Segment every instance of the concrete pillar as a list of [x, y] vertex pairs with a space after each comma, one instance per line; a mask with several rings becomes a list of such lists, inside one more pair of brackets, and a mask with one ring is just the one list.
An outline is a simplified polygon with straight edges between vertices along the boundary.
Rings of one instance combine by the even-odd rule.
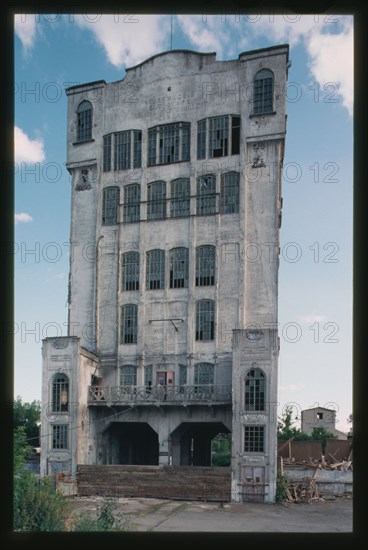
[[166, 418], [161, 418], [158, 427], [159, 452], [159, 465], [166, 465], [170, 464], [170, 454], [172, 453], [171, 442], [169, 443], [170, 435], [168, 422]]

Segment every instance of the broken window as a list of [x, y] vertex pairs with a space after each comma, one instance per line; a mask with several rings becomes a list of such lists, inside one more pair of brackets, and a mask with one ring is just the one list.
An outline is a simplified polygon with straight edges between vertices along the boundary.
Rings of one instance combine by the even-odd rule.
[[318, 412], [316, 416], [317, 416], [317, 420], [323, 420], [323, 414], [322, 412]]
[[146, 290], [159, 289], [163, 289], [165, 282], [165, 254], [164, 250], [155, 249], [148, 252], [147, 251], [146, 273]]
[[214, 330], [215, 304], [213, 300], [201, 300], [196, 303], [196, 341], [203, 341], [214, 340]]
[[63, 374], [55, 374], [52, 385], [52, 412], [68, 412], [69, 390], [69, 380], [67, 376]]
[[240, 150], [240, 116], [236, 115], [223, 115], [225, 116], [214, 117], [198, 121], [197, 126], [197, 159], [201, 160], [206, 158], [206, 150], [208, 158], [216, 158], [231, 155], [239, 154]]
[[106, 172], [111, 171], [111, 162], [112, 140], [112, 135], [110, 134], [103, 137], [103, 171]]
[[122, 386], [126, 386], [128, 385], [133, 386], [137, 385], [137, 367], [134, 365], [127, 365], [120, 367], [120, 385]]
[[264, 452], [264, 426], [245, 426], [244, 431], [244, 452]]
[[77, 111], [77, 142], [81, 142], [93, 139], [92, 138], [92, 104], [88, 101], [82, 101], [79, 105]]
[[113, 225], [118, 223], [119, 213], [120, 189], [117, 187], [106, 187], [103, 191], [102, 217], [102, 225]]
[[262, 370], [258, 368], [254, 368], [256, 369], [252, 369], [247, 373], [245, 381], [245, 411], [265, 411], [265, 376]]
[[197, 158], [198, 160], [205, 159], [206, 157], [206, 119], [197, 122]]
[[181, 178], [171, 181], [171, 186], [170, 216], [173, 217], [189, 216], [190, 212], [190, 180], [186, 178]]
[[201, 215], [216, 214], [216, 179], [215, 175], [205, 175], [197, 178], [197, 207], [196, 211], [197, 215]]
[[196, 286], [209, 286], [214, 285], [215, 281], [215, 263], [216, 251], [215, 246], [209, 245], [203, 245], [196, 248], [196, 277], [195, 281]]
[[210, 385], [214, 384], [214, 365], [210, 363], [199, 363], [194, 366], [194, 385]]
[[237, 172], [230, 172], [222, 175], [221, 178], [220, 206], [220, 211], [222, 214], [227, 213], [235, 213], [239, 212], [239, 184], [240, 174]]
[[169, 256], [170, 278], [170, 288], [188, 288], [188, 278], [189, 256], [189, 252], [188, 248], [181, 247], [170, 250]]
[[139, 252], [127, 252], [122, 255], [122, 291], [130, 291], [139, 290]]
[[148, 166], [159, 164], [169, 164], [181, 161], [186, 161], [190, 159], [190, 123], [179, 122], [179, 123], [170, 124], [157, 126], [148, 130]]
[[224, 116], [222, 117], [216, 117], [209, 119], [209, 158], [215, 158], [229, 155], [228, 154], [229, 122], [229, 116]]
[[140, 222], [140, 202], [141, 194], [140, 185], [136, 184], [132, 184], [124, 187], [124, 195], [123, 218], [124, 222]]
[[156, 181], [148, 184], [147, 189], [147, 220], [161, 219], [166, 218], [166, 183], [162, 181]]
[[134, 304], [128, 304], [121, 307], [121, 331], [120, 344], [126, 344], [137, 343], [137, 326], [138, 310], [138, 306]]
[[266, 69], [261, 69], [256, 75], [254, 81], [253, 113], [254, 114], [261, 114], [270, 113], [274, 111], [274, 102], [273, 98], [274, 94], [274, 75], [270, 70]]
[[52, 448], [55, 449], [67, 449], [68, 447], [68, 426], [63, 424], [61, 425], [53, 425], [52, 428]]

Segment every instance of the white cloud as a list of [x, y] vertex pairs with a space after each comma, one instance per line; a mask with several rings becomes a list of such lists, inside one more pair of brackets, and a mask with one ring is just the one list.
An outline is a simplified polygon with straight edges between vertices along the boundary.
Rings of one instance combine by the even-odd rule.
[[23, 162], [28, 163], [43, 162], [45, 159], [44, 144], [42, 140], [37, 138], [33, 140], [29, 138], [25, 132], [21, 129], [17, 127], [14, 128], [15, 152], [15, 162], [19, 163]]
[[34, 220], [33, 219], [28, 213], [15, 213], [15, 224], [20, 223], [28, 223]]
[[121, 14], [117, 15], [110, 15], [94, 16], [89, 13], [88, 17], [80, 15], [75, 15], [75, 20], [80, 27], [90, 30], [95, 36], [97, 40], [103, 47], [111, 64], [121, 69], [122, 65], [133, 66], [143, 61], [151, 56], [169, 48], [170, 17], [158, 15], [146, 15], [138, 14], [125, 16]]
[[34, 14], [15, 14], [14, 18], [14, 26], [16, 35], [18, 36], [22, 43], [24, 48], [28, 50], [32, 47], [35, 39], [36, 33], [36, 19]]
[[201, 15], [178, 15], [177, 20], [183, 32], [196, 48], [199, 48], [203, 51], [215, 51], [220, 54], [229, 38], [220, 28], [221, 19], [217, 16], [207, 16], [205, 22]]
[[305, 315], [301, 317], [300, 318], [300, 322], [305, 323], [313, 323], [317, 322], [319, 323], [324, 321], [328, 318], [324, 315]]

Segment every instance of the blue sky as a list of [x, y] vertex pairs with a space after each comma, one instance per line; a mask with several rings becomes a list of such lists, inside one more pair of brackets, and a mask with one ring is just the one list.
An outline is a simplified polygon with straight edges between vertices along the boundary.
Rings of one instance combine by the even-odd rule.
[[[279, 368], [279, 408], [280, 414], [287, 403], [293, 403], [295, 413], [315, 405], [332, 406], [337, 410], [337, 429], [348, 431], [347, 417], [352, 411], [352, 271], [353, 131], [353, 18], [349, 16], [297, 15], [189, 15], [173, 16], [172, 49], [190, 49], [204, 52], [217, 51], [217, 60], [236, 59], [240, 52], [289, 42], [291, 64], [287, 94], [287, 130], [283, 177], [283, 221], [281, 231], [281, 246], [279, 290], [279, 326], [281, 345]], [[74, 84], [104, 79], [108, 82], [123, 79], [126, 67], [130, 67], [157, 53], [170, 49], [170, 16], [144, 15], [96, 15], [18, 14], [15, 21], [15, 248], [15, 394], [27, 401], [41, 398], [42, 337], [67, 334], [67, 289], [69, 266], [68, 246], [70, 226], [70, 177], [66, 169], [66, 103], [65, 88]]]

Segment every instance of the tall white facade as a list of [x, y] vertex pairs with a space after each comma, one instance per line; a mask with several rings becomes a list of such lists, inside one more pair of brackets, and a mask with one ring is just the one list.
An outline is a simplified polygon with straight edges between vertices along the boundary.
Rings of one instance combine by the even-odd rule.
[[216, 55], [181, 50], [161, 53], [126, 71], [125, 79], [109, 84], [99, 81], [68, 88], [67, 143], [67, 166], [72, 178], [71, 235], [68, 336], [43, 340], [43, 377], [42, 472], [76, 471], [77, 464], [140, 464], [211, 465], [211, 440], [217, 433], [232, 433], [232, 499], [239, 501], [246, 498], [274, 501], [276, 473], [276, 422], [278, 341], [277, 328], [279, 240], [281, 220], [281, 175], [286, 127], [285, 97], [288, 63], [288, 45], [241, 53], [236, 61], [216, 61]]

